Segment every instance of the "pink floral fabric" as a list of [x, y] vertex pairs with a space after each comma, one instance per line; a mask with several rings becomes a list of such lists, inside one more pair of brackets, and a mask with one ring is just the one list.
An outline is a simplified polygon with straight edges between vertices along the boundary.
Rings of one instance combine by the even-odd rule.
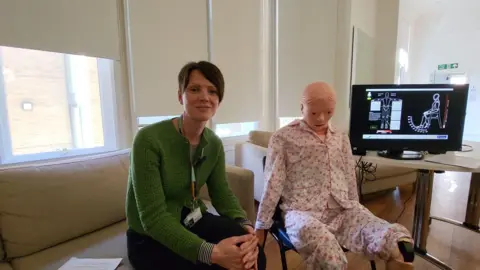
[[269, 229], [272, 224], [272, 218], [277, 204], [281, 199], [280, 207], [284, 213], [286, 229], [292, 243], [304, 259], [308, 269], [346, 269], [347, 261], [340, 245], [353, 252], [362, 253], [370, 257], [378, 256], [388, 261], [393, 250], [397, 248], [398, 239], [405, 238], [412, 241], [408, 230], [399, 224], [391, 224], [375, 216], [359, 203], [355, 170], [355, 164], [352, 154], [348, 136], [330, 126], [326, 136], [323, 140], [316, 134], [301, 120], [297, 120], [274, 133], [270, 140], [265, 169], [265, 187], [256, 222], [256, 229]]

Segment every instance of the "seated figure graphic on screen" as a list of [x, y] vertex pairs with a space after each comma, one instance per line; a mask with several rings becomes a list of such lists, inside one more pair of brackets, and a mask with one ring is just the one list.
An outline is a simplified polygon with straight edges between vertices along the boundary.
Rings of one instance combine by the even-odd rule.
[[380, 102], [381, 111], [380, 114], [380, 119], [381, 123], [380, 125], [380, 129], [385, 130], [391, 129], [391, 125], [392, 107], [394, 101], [399, 101], [399, 99], [390, 97], [390, 93], [389, 92], [385, 92], [384, 97], [380, 98], [376, 98], [372, 100], [375, 102]]
[[415, 125], [413, 122], [412, 116], [408, 116], [408, 122], [411, 128], [415, 131], [421, 133], [427, 133], [431, 125], [431, 120], [435, 118], [438, 122], [439, 128], [442, 128], [442, 122], [440, 114], [440, 94], [436, 93], [432, 96], [433, 100], [430, 110], [424, 111], [422, 117], [421, 121], [419, 125]]

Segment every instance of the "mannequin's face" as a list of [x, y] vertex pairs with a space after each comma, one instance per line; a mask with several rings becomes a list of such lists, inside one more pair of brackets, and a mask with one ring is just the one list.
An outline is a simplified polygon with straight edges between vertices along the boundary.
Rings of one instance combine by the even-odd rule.
[[328, 124], [334, 113], [335, 109], [335, 103], [333, 100], [326, 98], [328, 99], [317, 99], [310, 102], [306, 104], [302, 105], [302, 113], [304, 121], [308, 124], [308, 126], [316, 132], [320, 132], [324, 131], [328, 128]]

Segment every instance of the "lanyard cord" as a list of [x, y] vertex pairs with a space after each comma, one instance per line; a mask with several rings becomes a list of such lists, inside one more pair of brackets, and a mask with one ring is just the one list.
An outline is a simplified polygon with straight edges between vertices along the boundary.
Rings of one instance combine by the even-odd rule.
[[[196, 200], [196, 191], [197, 187], [196, 178], [194, 170], [192, 158], [189, 158], [191, 167], [191, 192], [194, 203]], [[184, 136], [183, 127], [183, 113], [178, 119], [178, 121], [177, 121], [180, 134], [183, 136]], [[190, 150], [191, 152], [191, 147]]]

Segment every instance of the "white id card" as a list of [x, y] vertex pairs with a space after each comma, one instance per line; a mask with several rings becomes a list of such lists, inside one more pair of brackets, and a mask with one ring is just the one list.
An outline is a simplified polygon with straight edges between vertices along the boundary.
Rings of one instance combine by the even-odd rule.
[[187, 228], [189, 228], [195, 225], [202, 217], [201, 209], [198, 207], [189, 214], [187, 216], [184, 220], [184, 223]]

